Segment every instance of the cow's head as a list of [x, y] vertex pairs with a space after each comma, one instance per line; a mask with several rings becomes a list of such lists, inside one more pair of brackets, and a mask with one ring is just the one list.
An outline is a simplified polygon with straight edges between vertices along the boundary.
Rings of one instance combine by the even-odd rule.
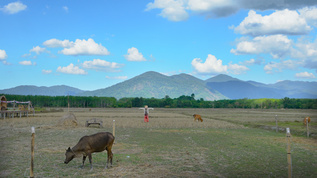
[[69, 147], [66, 151], [65, 155], [66, 157], [66, 158], [64, 162], [66, 164], [67, 164], [74, 158], [75, 158], [76, 155], [75, 154], [71, 148]]

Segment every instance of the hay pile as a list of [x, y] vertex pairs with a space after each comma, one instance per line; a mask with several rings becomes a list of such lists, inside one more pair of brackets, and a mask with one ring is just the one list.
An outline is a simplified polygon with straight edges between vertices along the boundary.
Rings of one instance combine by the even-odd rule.
[[68, 113], [62, 117], [59, 121], [57, 125], [60, 126], [70, 126], [75, 127], [79, 126], [78, 122], [75, 115], [72, 113]]

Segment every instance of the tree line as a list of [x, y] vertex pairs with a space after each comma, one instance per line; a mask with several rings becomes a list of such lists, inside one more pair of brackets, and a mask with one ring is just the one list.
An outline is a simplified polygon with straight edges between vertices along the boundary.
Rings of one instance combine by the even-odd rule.
[[145, 105], [152, 107], [179, 108], [237, 108], [270, 109], [279, 109], [283, 108], [294, 109], [317, 109], [317, 99], [298, 99], [290, 98], [286, 97], [281, 99], [246, 99], [248, 98], [240, 99], [236, 99], [232, 100], [230, 99], [224, 100], [206, 101], [201, 98], [196, 100], [194, 93], [190, 96], [183, 95], [177, 98], [171, 98], [167, 95], [163, 98], [159, 99], [155, 98], [147, 98], [139, 97], [125, 98], [117, 99], [113, 97], [82, 96], [60, 96], [18, 95], [5, 95], [8, 101], [16, 100], [17, 101], [31, 101], [34, 108], [35, 107], [68, 107], [69, 102], [70, 107], [87, 108], [105, 108], [109, 107], [113, 108], [118, 107], [126, 108], [133, 107], [142, 107]]

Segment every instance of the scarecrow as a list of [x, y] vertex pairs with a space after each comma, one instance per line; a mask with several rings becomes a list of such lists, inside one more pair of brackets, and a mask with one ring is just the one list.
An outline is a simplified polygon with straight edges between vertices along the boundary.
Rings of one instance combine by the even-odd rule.
[[154, 108], [148, 108], [148, 107], [146, 104], [144, 108], [140, 108], [138, 109], [143, 109], [144, 111], [144, 122], [149, 122], [149, 115], [148, 117], [149, 111], [150, 109], [154, 110]]

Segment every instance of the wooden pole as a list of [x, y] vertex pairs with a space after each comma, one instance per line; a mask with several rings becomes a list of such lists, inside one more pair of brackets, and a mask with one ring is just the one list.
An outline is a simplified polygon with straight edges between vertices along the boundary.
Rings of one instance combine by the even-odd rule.
[[[113, 136], [115, 136], [115, 120], [113, 120]], [[115, 141], [114, 142], [115, 144]]]
[[113, 120], [113, 136], [115, 136], [115, 120]]
[[69, 106], [70, 108], [69, 99], [69, 93], [68, 96], [68, 113], [69, 111]]
[[306, 124], [307, 134], [307, 138], [309, 138], [309, 126], [308, 117], [306, 120]]
[[275, 116], [276, 124], [276, 133], [278, 133], [278, 126], [277, 115]]
[[291, 178], [292, 176], [292, 167], [291, 152], [291, 138], [290, 129], [288, 128], [286, 129], [287, 133], [286, 131], [287, 143], [287, 153], [288, 169], [288, 178]]
[[32, 131], [32, 133], [31, 138], [32, 136], [31, 143], [31, 163], [30, 174], [30, 178], [34, 178], [34, 174], [33, 170], [34, 166], [34, 144], [35, 130], [33, 126], [31, 129]]

